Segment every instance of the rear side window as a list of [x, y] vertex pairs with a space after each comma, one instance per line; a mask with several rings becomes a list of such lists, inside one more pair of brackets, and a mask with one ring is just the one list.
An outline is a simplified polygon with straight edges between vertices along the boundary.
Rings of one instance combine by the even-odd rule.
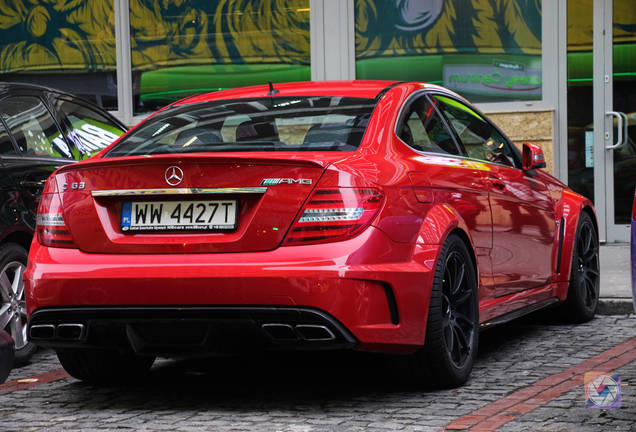
[[72, 158], [72, 154], [53, 118], [48, 110], [39, 98], [32, 96], [15, 96], [3, 99], [0, 103], [0, 114], [10, 130], [21, 152], [26, 156], [66, 158]]
[[89, 156], [105, 148], [125, 133], [109, 119], [105, 116], [97, 111], [80, 104], [75, 103], [64, 99], [59, 99], [56, 105], [58, 110], [62, 112], [68, 120], [70, 129], [68, 136], [69, 140], [74, 143], [81, 155], [85, 156]]
[[441, 110], [448, 120], [456, 132], [465, 149], [467, 156], [471, 158], [489, 162], [494, 162], [514, 167], [521, 165], [516, 163], [517, 158], [506, 139], [477, 113], [469, 107], [453, 99], [442, 96], [433, 96], [433, 99], [438, 103]]
[[290, 151], [352, 151], [359, 147], [376, 102], [371, 98], [322, 97], [272, 97], [209, 102], [198, 104], [171, 107], [139, 126], [117, 144], [108, 153], [106, 157], [138, 155], [202, 152]]
[[421, 96], [411, 103], [404, 118], [401, 122], [398, 128], [398, 134], [399, 138], [412, 148], [419, 151], [446, 154], [459, 155], [460, 153], [448, 129], [444, 126], [443, 122], [429, 99], [425, 96]]
[[15, 149], [7, 131], [2, 123], [0, 121], [0, 155], [16, 155]]

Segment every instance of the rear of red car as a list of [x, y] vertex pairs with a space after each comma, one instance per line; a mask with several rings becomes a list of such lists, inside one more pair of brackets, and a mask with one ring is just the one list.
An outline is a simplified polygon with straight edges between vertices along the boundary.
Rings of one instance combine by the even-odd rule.
[[[202, 101], [170, 107], [142, 124], [99, 157], [56, 172], [48, 181], [40, 206], [37, 231], [26, 276], [30, 339], [64, 353], [73, 349], [122, 351], [143, 356], [215, 353], [257, 348], [316, 349], [362, 348], [409, 352], [423, 343], [427, 304], [420, 303], [417, 310], [397, 306], [421, 295], [431, 268], [412, 262], [414, 252], [430, 256], [417, 262], [433, 262], [435, 250], [414, 250], [414, 244], [394, 241], [376, 223], [386, 213], [388, 190], [366, 178], [363, 163], [353, 163], [375, 137], [371, 133], [382, 122], [375, 97], [314, 96], [252, 97], [227, 101]], [[403, 325], [401, 314], [410, 314], [409, 325]]]

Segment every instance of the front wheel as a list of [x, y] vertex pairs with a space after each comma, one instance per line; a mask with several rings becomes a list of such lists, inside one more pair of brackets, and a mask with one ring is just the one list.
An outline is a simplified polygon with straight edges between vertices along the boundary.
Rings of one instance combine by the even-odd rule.
[[600, 270], [598, 238], [594, 224], [588, 213], [582, 212], [580, 216], [575, 239], [567, 298], [563, 306], [567, 315], [571, 321], [579, 323], [590, 321], [594, 316], [598, 305], [600, 288]]
[[475, 267], [468, 249], [463, 240], [458, 235], [451, 235], [444, 244], [436, 266], [431, 293], [427, 324], [425, 346], [412, 356], [413, 373], [424, 383], [432, 387], [443, 388], [457, 387], [465, 383], [471, 372], [478, 345], [478, 327], [479, 323], [478, 304], [478, 285]]
[[129, 379], [138, 379], [149, 371], [154, 361], [154, 357], [147, 357], [137, 356], [133, 354], [124, 354], [114, 351], [83, 349], [61, 349], [57, 351], [58, 359], [65, 370], [72, 376], [80, 380], [97, 384], [102, 384], [117, 383]]

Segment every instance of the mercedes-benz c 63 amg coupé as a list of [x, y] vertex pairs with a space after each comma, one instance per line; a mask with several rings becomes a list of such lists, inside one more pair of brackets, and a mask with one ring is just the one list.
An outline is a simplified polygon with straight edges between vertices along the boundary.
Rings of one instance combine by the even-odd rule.
[[262, 349], [355, 349], [399, 354], [401, 366], [417, 380], [442, 386], [459, 386], [468, 378], [476, 353], [480, 328], [558, 303], [576, 321], [590, 320], [595, 313], [599, 289], [598, 237], [593, 204], [547, 173], [541, 149], [526, 142], [520, 152], [494, 124], [463, 98], [439, 86], [409, 82], [354, 81], [277, 84], [215, 92], [181, 100], [154, 114], [92, 159], [58, 169], [47, 181], [37, 217], [37, 235], [32, 246], [25, 276], [30, 340], [55, 349], [64, 368], [79, 380], [100, 381], [148, 370], [156, 356], [200, 355]]

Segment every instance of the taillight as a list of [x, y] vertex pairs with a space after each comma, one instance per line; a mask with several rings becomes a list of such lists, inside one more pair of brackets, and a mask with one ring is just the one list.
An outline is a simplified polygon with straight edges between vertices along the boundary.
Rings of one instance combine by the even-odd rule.
[[38, 242], [42, 245], [50, 247], [69, 248], [75, 248], [76, 246], [63, 218], [61, 201], [55, 187], [54, 180], [49, 180], [49, 184], [53, 183], [52, 185], [47, 187], [41, 197], [36, 222], [36, 229]]
[[383, 199], [382, 193], [374, 188], [319, 188], [314, 191], [310, 199], [305, 205], [300, 215], [288, 233], [285, 244], [301, 244], [318, 243], [343, 240], [355, 236], [370, 224], [382, 205]]

